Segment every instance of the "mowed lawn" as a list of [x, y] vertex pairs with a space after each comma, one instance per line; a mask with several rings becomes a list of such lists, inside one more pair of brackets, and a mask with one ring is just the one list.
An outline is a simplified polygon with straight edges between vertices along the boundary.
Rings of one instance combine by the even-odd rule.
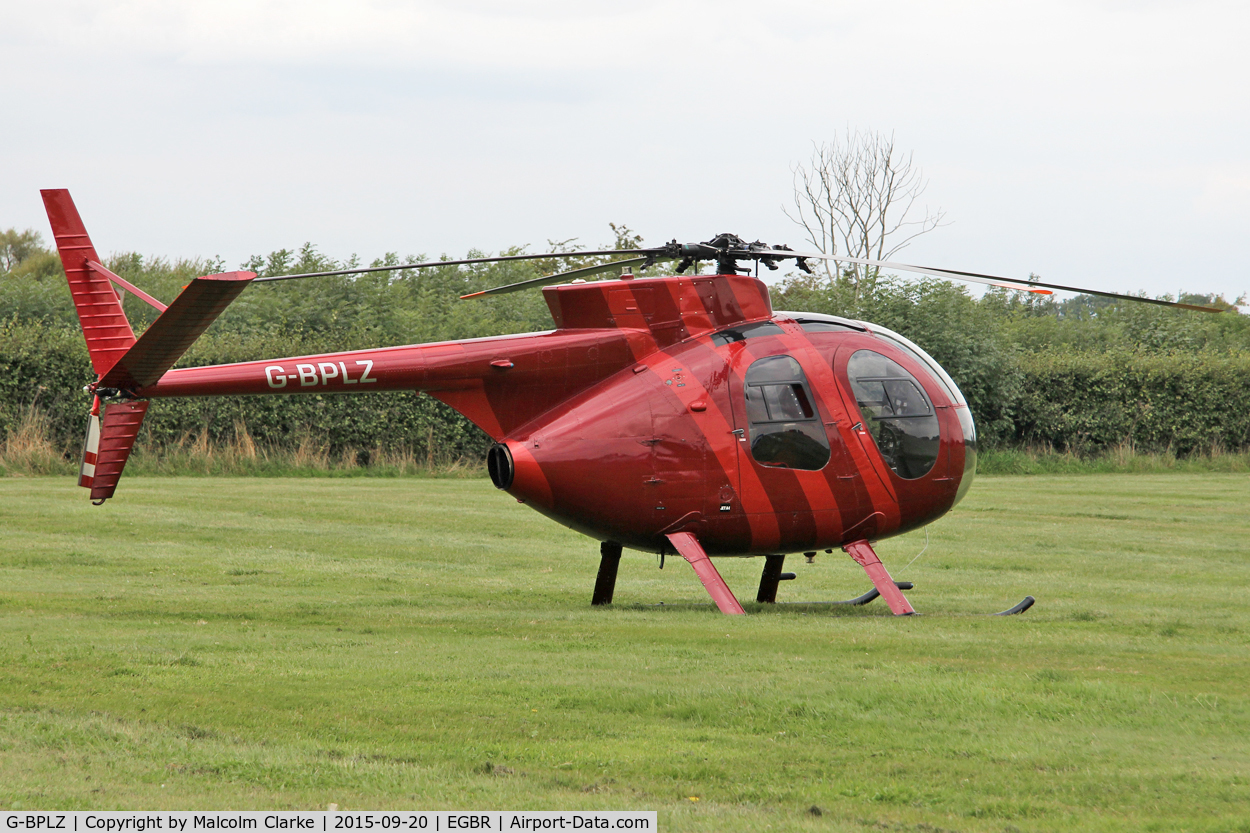
[[[880, 543], [879, 552], [896, 576], [917, 583], [908, 596], [923, 616], [896, 620], [880, 601], [861, 608], [749, 604], [746, 617], [721, 617], [684, 561], [626, 552], [612, 608], [589, 607], [599, 546], [542, 518], [481, 480], [128, 477], [107, 505], [93, 508], [71, 479], [0, 479], [0, 808], [258, 808], [655, 809], [663, 830], [1250, 830], [1250, 475], [980, 477], [964, 504], [930, 528], [927, 552], [923, 532]], [[786, 564], [799, 578], [781, 585], [782, 602], [846, 599], [869, 589], [864, 573], [841, 551]], [[752, 601], [763, 560], [720, 559], [717, 564], [741, 599]], [[991, 617], [1028, 593], [1039, 600], [1023, 617]]]

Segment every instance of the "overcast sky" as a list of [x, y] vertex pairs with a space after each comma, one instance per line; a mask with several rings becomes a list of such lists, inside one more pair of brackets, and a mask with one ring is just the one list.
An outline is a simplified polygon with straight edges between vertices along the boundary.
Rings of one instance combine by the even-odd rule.
[[805, 238], [780, 210], [792, 197], [792, 166], [848, 128], [891, 133], [925, 171], [929, 208], [942, 208], [952, 224], [916, 241], [899, 260], [1150, 294], [1185, 291], [1250, 292], [1244, 245], [1250, 225], [1250, 4], [1206, 2], [601, 2], [252, 0], [0, 0], [0, 73], [6, 124], [0, 135], [0, 227], [47, 229], [38, 189], [69, 187], [100, 251], [172, 256], [222, 256], [232, 266], [255, 254], [312, 241], [329, 256], [452, 253], [574, 238], [593, 246], [610, 239], [609, 221], [628, 224], [652, 243], [706, 239], [721, 230], [801, 248]]

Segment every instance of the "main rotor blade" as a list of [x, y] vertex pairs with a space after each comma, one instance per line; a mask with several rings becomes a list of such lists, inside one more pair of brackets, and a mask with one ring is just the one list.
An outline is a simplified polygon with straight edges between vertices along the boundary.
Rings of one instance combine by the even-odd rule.
[[[920, 266], [892, 262], [817, 253], [804, 253], [781, 250], [762, 250], [755, 253], [780, 257], [829, 260], [895, 269], [948, 279], [953, 279], [1023, 290], [1031, 290], [1038, 287], [1138, 302], [1205, 312], [1221, 313], [1224, 309], [1149, 298], [1039, 281], [1016, 279], [963, 271]], [[750, 256], [744, 252], [743, 258]]]
[[608, 271], [625, 266], [645, 263], [653, 258], [644, 256], [566, 271], [472, 293], [460, 297], [462, 300], [493, 295], [509, 293], [539, 285], [549, 285], [568, 282], [568, 280]]
[[610, 250], [560, 252], [541, 254], [533, 254], [431, 261], [390, 266], [367, 267], [297, 274], [260, 277], [253, 279], [252, 283], [290, 280], [297, 279], [370, 273], [377, 272], [490, 263], [535, 260], [647, 253], [653, 251], [649, 249], [616, 249]]

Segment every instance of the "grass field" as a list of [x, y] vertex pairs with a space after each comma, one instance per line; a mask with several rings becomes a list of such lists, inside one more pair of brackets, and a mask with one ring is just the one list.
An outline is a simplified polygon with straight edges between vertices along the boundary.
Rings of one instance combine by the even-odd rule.
[[[0, 808], [364, 808], [655, 809], [663, 830], [1134, 830], [1250, 831], [1250, 475], [1193, 474], [982, 477], [959, 509], [930, 528], [929, 549], [904, 571], [925, 543], [924, 532], [885, 542], [878, 550], [897, 576], [917, 583], [909, 598], [925, 616], [895, 620], [879, 601], [863, 609], [783, 605], [731, 619], [718, 615], [685, 562], [627, 552], [612, 609], [590, 609], [598, 546], [541, 518], [479, 480], [129, 477], [105, 507], [92, 507], [70, 478], [0, 478]], [[850, 598], [869, 582], [847, 556], [821, 554], [812, 566], [790, 558], [799, 579], [781, 586], [782, 601]], [[719, 560], [718, 565], [741, 599], [754, 599], [760, 560]], [[1039, 603], [1023, 617], [987, 617], [1028, 593]]]

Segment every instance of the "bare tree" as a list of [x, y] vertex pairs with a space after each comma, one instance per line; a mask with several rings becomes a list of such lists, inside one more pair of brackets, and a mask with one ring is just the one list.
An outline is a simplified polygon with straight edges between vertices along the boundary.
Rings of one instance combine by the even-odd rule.
[[[927, 185], [920, 168], [914, 165], [911, 153], [904, 156], [896, 150], [893, 135], [848, 130], [843, 141], [815, 144], [809, 164], [794, 165], [794, 211], [782, 207], [788, 217], [805, 229], [809, 241], [823, 254], [838, 254], [883, 261], [907, 246], [913, 239], [942, 225], [945, 214], [939, 209], [932, 213], [925, 207], [923, 219], [914, 219], [913, 210]], [[876, 275], [876, 268], [847, 264], [830, 267], [830, 261], [823, 262], [831, 280], [837, 274], [853, 280], [857, 298], [861, 282]]]

